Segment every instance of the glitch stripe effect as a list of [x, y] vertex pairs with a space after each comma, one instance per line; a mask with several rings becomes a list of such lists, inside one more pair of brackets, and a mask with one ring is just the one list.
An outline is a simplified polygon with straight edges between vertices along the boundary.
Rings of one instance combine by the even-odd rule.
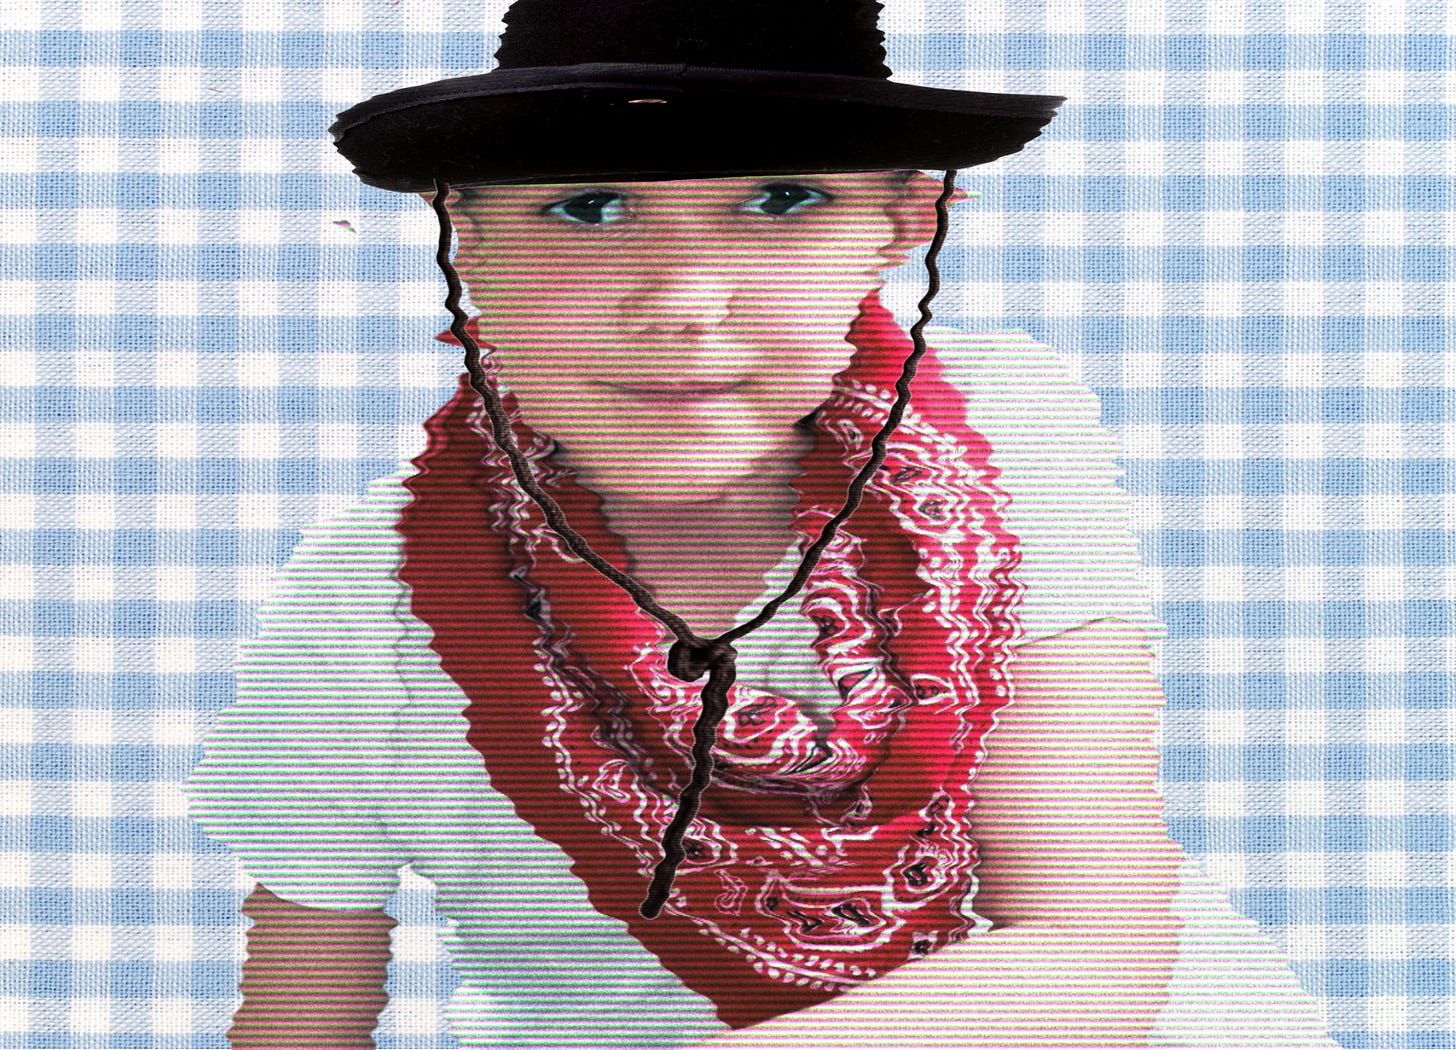
[[[492, 779], [542, 835], [571, 853], [598, 909], [621, 920], [689, 986], [711, 997], [724, 1020], [738, 1028], [817, 1002], [966, 936], [973, 927], [972, 777], [991, 718], [1009, 695], [1004, 666], [1014, 627], [1016, 540], [1001, 526], [987, 443], [965, 425], [966, 405], [929, 356], [915, 385], [931, 404], [907, 416], [858, 513], [827, 551], [798, 604], [820, 630], [813, 647], [840, 696], [827, 725], [816, 724], [791, 698], [735, 686], [716, 755], [716, 785], [689, 831], [688, 855], [663, 918], [643, 920], [636, 910], [685, 775], [699, 688], [677, 682], [666, 672], [664, 638], [619, 592], [550, 539], [543, 519], [472, 424], [480, 409], [465, 391], [429, 424], [433, 440], [409, 486], [417, 498], [402, 518], [407, 550], [401, 577], [413, 590], [413, 612], [433, 628], [445, 668], [472, 698], [470, 741], [484, 754]], [[794, 532], [806, 547], [834, 511], [886, 413], [909, 340], [872, 297], [849, 333], [857, 353], [814, 421], [819, 440], [802, 465]], [[552, 447], [516, 421], [518, 439], [571, 521], [595, 549], [625, 566], [621, 542], [605, 530], [595, 498], [546, 458]], [[521, 585], [524, 616], [503, 602], [483, 607], [471, 596], [497, 591], [509, 577]], [[557, 779], [587, 814], [542, 794], [541, 784]], [[603, 849], [602, 832], [619, 848]]]
[[[1026, 394], [1019, 411], [992, 391], [975, 412], [1016, 502], [1028, 634], [1137, 601], [1118, 581], [1140, 530], [1148, 584], [1168, 630], [1163, 771], [1170, 825], [1188, 850], [1284, 950], [1349, 1047], [1456, 1046], [1451, 705], [1453, 314], [1450, 4], [1356, 0], [1058, 0], [980, 4], [889, 0], [883, 22], [896, 75], [928, 86], [1066, 94], [1072, 99], [1037, 148], [975, 171], [948, 249], [938, 316], [985, 337], [932, 337], [961, 377], [1004, 368]], [[435, 820], [466, 844], [496, 810], [447, 802], [441, 763], [382, 764], [372, 742], [400, 688], [349, 682], [334, 661], [384, 658], [394, 621], [357, 643], [321, 618], [253, 620], [269, 594], [304, 588], [359, 620], [389, 593], [399, 479], [370, 486], [420, 450], [420, 424], [454, 391], [455, 358], [431, 343], [441, 324], [432, 217], [419, 201], [362, 188], [322, 132], [342, 106], [399, 85], [481, 70], [506, 0], [293, 0], [232, 4], [187, 0], [10, 0], [4, 5], [0, 238], [0, 637], [0, 870], [7, 921], [0, 949], [0, 1044], [224, 1050], [247, 924], [238, 908], [253, 879], [188, 817], [179, 787], [233, 693], [237, 653], [305, 651], [328, 686], [243, 674], [238, 701], [286, 708], [306, 739], [337, 723], [343, 696], [359, 757], [351, 766], [320, 742], [302, 772], [337, 769], [328, 804], [345, 811], [385, 772], [415, 803], [407, 827]], [[459, 978], [436, 938], [442, 912], [468, 913], [466, 898], [388, 865], [348, 885], [401, 919], [380, 1046], [408, 1050], [454, 1046], [443, 1014]], [[1094, 419], [1069, 429], [1052, 420], [1057, 357], [1050, 342], [1102, 398], [1103, 424], [1120, 437], [1132, 514], [1082, 474], [1086, 448], [1111, 449]], [[510, 974], [472, 998], [476, 1034], [509, 1011]], [[352, 571], [334, 586], [321, 545], [351, 560], [379, 550], [379, 588]], [[465, 703], [446, 681], [424, 687], [447, 734]], [[1060, 451], [1026, 481], [1036, 450], [1012, 442], [1032, 427]], [[459, 879], [499, 875], [486, 850], [465, 846]], [[1078, 542], [1057, 494], [1082, 503], [1096, 535]], [[425, 646], [406, 663], [417, 685], [440, 673]], [[584, 948], [577, 967], [622, 972]], [[906, 267], [904, 302], [924, 283]], [[300, 775], [294, 799], [323, 785]]]
[[[377, 482], [347, 514], [305, 532], [239, 668], [239, 699], [209, 740], [207, 758], [192, 779], [193, 812], [213, 836], [235, 849], [252, 875], [288, 898], [323, 908], [379, 908], [393, 897], [413, 910], [395, 935], [390, 1002], [376, 1034], [383, 1046], [692, 1047], [722, 1029], [711, 1002], [689, 990], [618, 923], [593, 908], [565, 853], [540, 838], [492, 782], [466, 738], [465, 697], [431, 650], [432, 632], [409, 612], [410, 595], [397, 578], [403, 540], [394, 528], [410, 495], [401, 485], [410, 468]], [[1151, 629], [1147, 597], [1133, 581], [1136, 553], [1095, 402], [1053, 351], [1016, 334], [971, 335], [933, 331], [931, 345], [965, 397], [969, 424], [987, 436], [1009, 501], [1003, 517], [1021, 541], [1023, 646], [1108, 615]], [[1185, 927], [1151, 1045], [1217, 1046], [1267, 1032], [1269, 1045], [1321, 1047], [1318, 1012], [1268, 942], [1229, 909], [1226, 897], [1188, 864], [1180, 872], [1175, 908]], [[817, 666], [801, 666], [818, 629], [795, 612], [740, 643], [740, 681], [774, 693], [813, 697], [833, 690]], [[913, 1008], [917, 1032], [945, 1031], [957, 1018], [921, 997]], [[433, 995], [418, 974], [445, 961], [433, 949], [437, 936], [459, 976]], [[836, 1045], [873, 1034], [872, 1015], [863, 1028], [837, 1035]], [[1066, 450], [1055, 465], [1035, 453], [1048, 444]], [[911, 1021], [886, 1005], [882, 1020], [902, 1027]], [[1126, 931], [1120, 943], [1135, 951], [1141, 935]], [[829, 1045], [808, 1036], [794, 1045]], [[789, 555], [777, 574], [793, 570]]]

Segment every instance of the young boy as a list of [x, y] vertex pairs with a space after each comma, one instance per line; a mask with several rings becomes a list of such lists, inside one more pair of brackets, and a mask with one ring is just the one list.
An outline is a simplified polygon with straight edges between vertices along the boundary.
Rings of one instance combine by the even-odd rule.
[[[1190, 928], [1232, 931], [1266, 1038], [1321, 1046], [1317, 1019], [1266, 945], [1239, 929], [1217, 900], [1197, 915], [1154, 792], [1157, 687], [1148, 670], [1147, 608], [1131, 582], [1133, 556], [1094, 403], [1039, 346], [935, 333], [908, 410], [858, 512], [775, 620], [735, 642], [739, 675], [679, 882], [659, 920], [633, 911], [683, 781], [697, 692], [666, 672], [667, 636], [562, 545], [482, 435], [476, 391], [466, 388], [430, 422], [431, 445], [409, 477], [378, 482], [354, 513], [304, 540], [239, 669], [239, 703], [225, 716], [193, 781], [194, 812], [259, 878], [234, 1045], [371, 1045], [392, 925], [381, 909], [405, 863], [433, 881], [462, 985], [449, 1017], [463, 1046], [686, 1046], [733, 1026], [742, 1045], [895, 1045], [912, 1009], [917, 1045], [1138, 1045], [1164, 1038], [1179, 1009], [1177, 965]], [[890, 412], [908, 342], [874, 299], [884, 272], [935, 230], [937, 183], [908, 170], [856, 172], [847, 158], [822, 156], [813, 173], [723, 174], [720, 159], [669, 158], [658, 139], [638, 139], [631, 178], [588, 173], [549, 149], [512, 178], [461, 152], [416, 163], [485, 176], [454, 203], [459, 267], [480, 315], [473, 326], [523, 452], [578, 531], [707, 639], [744, 620], [785, 586]], [[606, 111], [618, 123], [677, 101], [683, 70], [648, 87], [637, 64]], [[548, 83], [595, 91], [606, 74], [561, 60]], [[865, 122], [882, 102], [840, 84], [829, 101]], [[779, 70], [747, 80], [755, 95], [802, 102]], [[451, 89], [430, 105], [499, 104], [510, 93]], [[871, 82], [872, 75], [796, 71], [822, 117], [824, 76]], [[994, 137], [980, 102], [981, 135], [967, 157], [1018, 148]], [[535, 8], [522, 3], [501, 52], [503, 68]], [[709, 72], [697, 92], [722, 109], [723, 76]], [[418, 148], [432, 118], [428, 109], [407, 125]], [[821, 152], [834, 129], [801, 129]], [[488, 126], [508, 137], [510, 122], [494, 108]]]
[[[710, 1008], [619, 930], [595, 926], [573, 877], [490, 785], [459, 713], [468, 701], [429, 653], [430, 632], [406, 611], [410, 593], [390, 577], [404, 560], [397, 523], [410, 492], [390, 478], [348, 519], [305, 540], [240, 669], [241, 691], [193, 784], [223, 799], [197, 811], [287, 903], [261, 889], [250, 899], [250, 959], [234, 1045], [264, 1045], [309, 986], [309, 1020], [369, 1046], [392, 924], [380, 913], [311, 908], [383, 903], [405, 862], [436, 881], [466, 985], [451, 1017], [467, 1045], [681, 1045], [715, 1030]], [[936, 185], [925, 176], [887, 174], [491, 188], [459, 203], [460, 265], [482, 314], [478, 329], [527, 423], [553, 436], [560, 461], [595, 492], [638, 577], [706, 634], [728, 626], [783, 568], [806, 433], [797, 423], [827, 401], [855, 349], [843, 338], [890, 265], [926, 235]], [[1000, 925], [801, 1016], [845, 1045], [884, 1045], [896, 995], [914, 995], [923, 1046], [1034, 1044], [1039, 1034], [1071, 1026], [1089, 1046], [1144, 1043], [1166, 1004], [1183, 918], [1174, 909], [1179, 854], [1160, 823], [1151, 737], [1160, 696], [1148, 669], [1145, 605], [1131, 584], [1132, 557], [1094, 404], [1042, 347], [942, 333], [934, 343], [1001, 475], [1005, 527], [1018, 538], [1020, 588], [1010, 694], [975, 779], [978, 910]], [[812, 709], [827, 685], [815, 666], [793, 668], [792, 649], [813, 644], [813, 624], [787, 613], [761, 644], [759, 681]], [[1293, 999], [1292, 983], [1266, 960], [1267, 988]], [[509, 601], [502, 592], [452, 594], [455, 604]], [[1268, 947], [1243, 936], [1244, 964], [1257, 963]], [[465, 578], [473, 548], [448, 552]], [[267, 735], [267, 765], [246, 768]], [[305, 974], [329, 974], [328, 997]]]

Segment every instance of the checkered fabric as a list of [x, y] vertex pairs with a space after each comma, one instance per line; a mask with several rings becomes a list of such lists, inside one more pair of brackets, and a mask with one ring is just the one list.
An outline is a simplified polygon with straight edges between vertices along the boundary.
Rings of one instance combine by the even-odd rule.
[[[1172, 831], [1288, 953], [1346, 1047], [1456, 1046], [1452, 916], [1451, 481], [1455, 371], [1444, 358], [1452, 325], [1452, 14], [1439, 0], [888, 1], [884, 24], [898, 77], [930, 85], [1067, 94], [1072, 101], [1029, 151], [962, 175], [979, 197], [961, 206], [938, 317], [974, 330], [1022, 328], [1076, 360], [1122, 444], [1149, 579], [1166, 622], [1164, 774]], [[451, 391], [457, 362], [431, 338], [444, 324], [432, 218], [419, 201], [360, 186], [324, 133], [335, 112], [378, 91], [488, 67], [503, 0], [6, 0], [0, 12], [0, 614], [0, 1047], [222, 1047], [244, 949], [239, 904], [252, 883], [188, 822], [178, 785], [200, 755], [200, 736], [230, 697], [233, 653], [300, 527], [341, 506], [422, 444], [418, 425]], [[382, 1047], [447, 1047], [439, 1006], [452, 986], [425, 884], [410, 878], [390, 907], [400, 920]], [[920, 277], [905, 273], [889, 300], [907, 314]]]

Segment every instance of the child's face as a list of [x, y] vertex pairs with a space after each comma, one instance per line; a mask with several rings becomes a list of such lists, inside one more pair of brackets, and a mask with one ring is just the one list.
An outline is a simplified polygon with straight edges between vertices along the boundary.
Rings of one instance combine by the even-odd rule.
[[793, 424], [820, 405], [853, 352], [845, 337], [862, 299], [881, 284], [882, 275], [933, 229], [932, 201], [940, 186], [922, 175], [907, 182], [888, 173], [488, 188], [453, 204], [459, 231], [458, 267], [481, 314], [480, 328], [531, 426], [556, 439], [585, 482], [609, 498], [681, 502], [714, 499], [749, 476], [781, 470], [802, 448]]

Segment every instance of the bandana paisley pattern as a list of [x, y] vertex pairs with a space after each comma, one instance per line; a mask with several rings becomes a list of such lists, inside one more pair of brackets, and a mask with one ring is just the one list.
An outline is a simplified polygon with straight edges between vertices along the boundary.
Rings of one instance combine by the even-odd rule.
[[[431, 442], [409, 484], [414, 499], [401, 521], [413, 611], [432, 627], [443, 665], [469, 696], [470, 737], [494, 782], [541, 835], [565, 849], [597, 909], [618, 919], [684, 983], [712, 999], [723, 1021], [738, 1027], [813, 1004], [966, 936], [979, 923], [972, 910], [976, 853], [970, 826], [974, 775], [995, 711], [1008, 700], [1007, 653], [1014, 636], [1016, 541], [1001, 524], [1003, 502], [984, 440], [966, 425], [965, 404], [931, 353], [923, 359], [912, 402], [859, 509], [826, 550], [796, 602], [819, 630], [813, 649], [838, 706], [817, 720], [790, 699], [738, 681], [716, 745], [714, 779], [684, 842], [688, 854], [661, 917], [646, 921], [637, 912], [686, 777], [701, 683], [682, 683], [665, 668], [669, 635], [562, 545], [482, 433], [480, 403], [467, 386], [429, 423]], [[868, 300], [849, 335], [857, 353], [815, 418], [815, 445], [802, 462], [793, 528], [802, 552], [841, 503], [890, 407], [909, 340], [877, 302]], [[507, 396], [518, 441], [544, 484], [595, 549], [625, 569], [625, 551], [603, 523], [599, 500], [551, 457], [552, 443], [527, 429]], [[509, 580], [519, 600], [500, 600]]]

